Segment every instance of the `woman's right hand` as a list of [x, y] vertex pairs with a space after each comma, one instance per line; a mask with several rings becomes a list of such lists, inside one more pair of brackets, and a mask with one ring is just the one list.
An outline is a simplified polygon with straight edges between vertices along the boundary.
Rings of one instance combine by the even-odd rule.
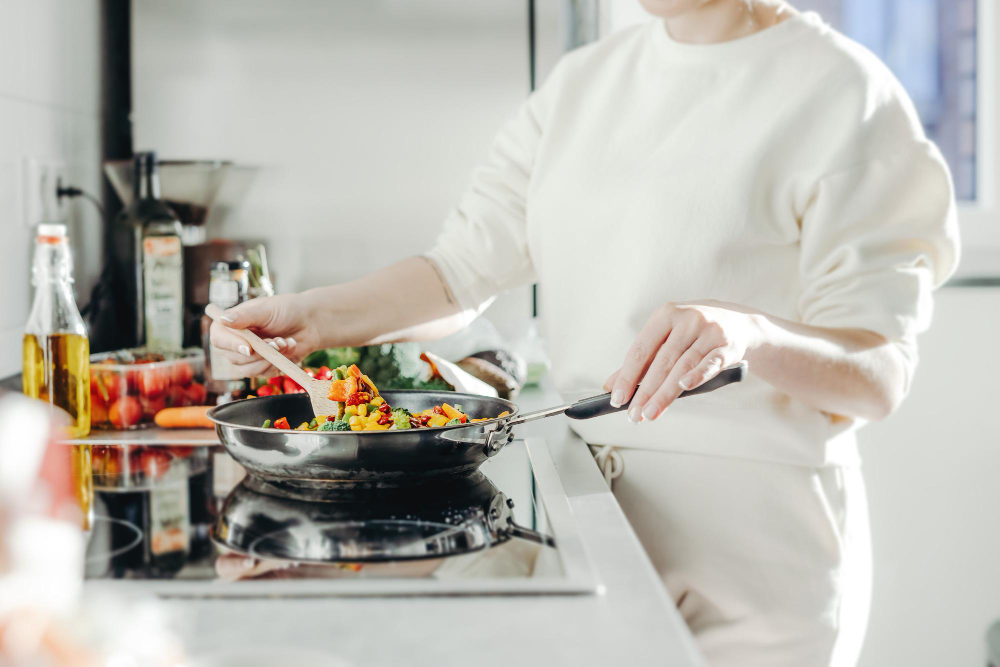
[[287, 294], [253, 299], [225, 311], [223, 316], [227, 321], [224, 326], [218, 321], [213, 322], [211, 328], [211, 344], [223, 352], [245, 377], [266, 375], [272, 368], [269, 362], [253, 351], [245, 341], [227, 328], [251, 330], [285, 355], [294, 361], [299, 361], [322, 345], [313, 313], [303, 294]]

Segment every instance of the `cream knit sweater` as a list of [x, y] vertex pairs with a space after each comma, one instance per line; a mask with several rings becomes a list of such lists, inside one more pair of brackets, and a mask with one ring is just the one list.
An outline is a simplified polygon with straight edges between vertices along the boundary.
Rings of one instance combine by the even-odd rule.
[[[567, 55], [495, 139], [488, 162], [478, 170], [431, 253], [465, 309], [480, 311], [497, 293], [536, 280], [540, 283], [540, 310], [556, 388], [569, 399], [600, 392], [603, 380], [621, 364], [626, 350], [653, 309], [666, 301], [719, 299], [817, 326], [864, 328], [907, 343], [930, 324], [932, 290], [954, 271], [958, 255], [956, 215], [949, 173], [936, 147], [927, 140], [909, 99], [887, 68], [868, 52], [808, 12], [745, 38], [720, 44], [692, 45], [673, 42], [659, 20], [628, 29]], [[752, 375], [746, 382], [707, 395], [682, 399], [656, 422], [631, 426], [623, 413], [572, 424], [587, 442], [813, 465], [852, 464], [858, 461], [854, 433], [859, 423], [817, 412]]]

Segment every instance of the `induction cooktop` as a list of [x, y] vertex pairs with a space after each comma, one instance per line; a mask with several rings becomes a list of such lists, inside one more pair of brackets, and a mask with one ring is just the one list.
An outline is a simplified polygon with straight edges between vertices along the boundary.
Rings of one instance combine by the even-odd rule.
[[[574, 515], [543, 439], [513, 441], [472, 475], [401, 489], [356, 491], [335, 489], [317, 493], [283, 488], [249, 476], [227, 490], [212, 482], [212, 457], [170, 450], [157, 453], [155, 474], [142, 478], [141, 464], [122, 480], [114, 467], [95, 469], [95, 516], [87, 553], [88, 586], [134, 587], [170, 597], [466, 595], [499, 594], [593, 594], [600, 588], [579, 535]], [[134, 452], [108, 451], [95, 452], [95, 466], [106, 460], [145, 461]]]

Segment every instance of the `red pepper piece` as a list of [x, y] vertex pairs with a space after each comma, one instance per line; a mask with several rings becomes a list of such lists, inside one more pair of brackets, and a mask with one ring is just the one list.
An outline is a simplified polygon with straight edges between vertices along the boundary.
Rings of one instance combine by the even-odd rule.
[[409, 420], [412, 428], [418, 428], [422, 426], [423, 425], [420, 420], [419, 418], [411, 416]]
[[391, 408], [388, 403], [382, 403], [378, 408], [379, 411], [385, 414], [387, 414], [391, 412]]
[[377, 422], [379, 425], [383, 425], [388, 424], [391, 418], [388, 413], [382, 412]]
[[280, 389], [283, 383], [284, 376], [280, 375], [276, 375], [267, 379], [267, 384]]
[[283, 389], [286, 394], [297, 393], [302, 389], [295, 381], [288, 377], [283, 377]]
[[448, 416], [440, 406], [436, 406], [432, 409], [434, 413], [442, 416]]
[[370, 394], [363, 392], [356, 392], [348, 397], [346, 401], [346, 406], [351, 406], [363, 404], [369, 402], [371, 398]]
[[278, 418], [274, 423], [274, 428], [281, 429], [290, 430], [290, 426], [286, 417]]
[[262, 386], [257, 389], [257, 397], [264, 397], [274, 395], [275, 391], [275, 386], [268, 384]]
[[426, 426], [431, 418], [431, 415], [420, 415], [419, 418], [420, 422], [422, 426]]

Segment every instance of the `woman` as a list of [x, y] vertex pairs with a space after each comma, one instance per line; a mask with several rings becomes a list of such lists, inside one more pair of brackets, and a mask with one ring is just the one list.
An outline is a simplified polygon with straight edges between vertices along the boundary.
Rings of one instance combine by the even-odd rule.
[[[906, 394], [916, 363], [915, 336], [929, 324], [932, 289], [948, 278], [958, 259], [957, 233], [950, 177], [939, 152], [926, 138], [906, 93], [876, 58], [823, 23], [777, 0], [642, 0], [655, 19], [568, 54], [499, 135], [433, 250], [357, 281], [244, 304], [228, 312], [233, 327], [253, 327], [297, 359], [317, 347], [436, 337], [456, 330], [504, 290], [538, 280], [555, 385], [569, 400], [606, 388], [629, 411], [572, 425], [614, 467], [616, 495], [711, 665], [849, 665], [856, 661], [868, 617], [870, 561], [865, 498], [854, 434], [858, 425], [890, 415]], [[743, 358], [752, 372], [741, 386], [672, 404], [675, 397]], [[212, 340], [250, 375], [269, 368], [234, 335], [215, 326]], [[367, 295], [379, 293], [386, 307], [371, 312]]]

